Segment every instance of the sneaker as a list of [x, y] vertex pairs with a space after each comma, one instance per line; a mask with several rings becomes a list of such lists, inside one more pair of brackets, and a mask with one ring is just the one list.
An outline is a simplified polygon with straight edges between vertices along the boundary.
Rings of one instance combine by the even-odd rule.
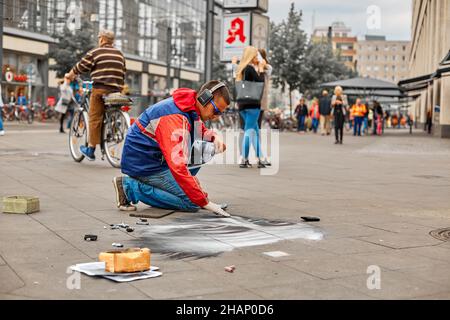
[[263, 160], [260, 162], [266, 166], [271, 166], [271, 164], [268, 160], [264, 159], [266, 160]]
[[117, 207], [118, 207], [120, 211], [136, 211], [137, 209], [134, 205], [130, 204], [126, 197], [123, 187], [122, 181], [122, 177], [114, 177], [113, 180], [113, 184], [115, 189], [116, 195]]
[[222, 210], [226, 210], [228, 208], [228, 204], [227, 203], [224, 203], [220, 204], [220, 206]]
[[0, 132], [0, 136], [4, 136], [5, 135], [5, 131], [3, 130], [1, 131]]
[[249, 160], [242, 160], [241, 165], [240, 163], [240, 168], [251, 168], [252, 166], [249, 162]]
[[95, 148], [91, 147], [81, 146], [80, 148], [80, 152], [90, 161], [95, 161]]
[[264, 162], [258, 161], [258, 168], [262, 169], [260, 168], [266, 168], [266, 166], [262, 163]]

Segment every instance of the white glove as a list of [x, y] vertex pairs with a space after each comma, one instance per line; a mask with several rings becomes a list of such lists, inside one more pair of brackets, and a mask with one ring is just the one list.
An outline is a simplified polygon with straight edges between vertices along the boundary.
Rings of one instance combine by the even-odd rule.
[[214, 213], [217, 215], [224, 217], [231, 217], [231, 215], [224, 211], [219, 205], [212, 202], [210, 202], [205, 206], [202, 208], [205, 209]]

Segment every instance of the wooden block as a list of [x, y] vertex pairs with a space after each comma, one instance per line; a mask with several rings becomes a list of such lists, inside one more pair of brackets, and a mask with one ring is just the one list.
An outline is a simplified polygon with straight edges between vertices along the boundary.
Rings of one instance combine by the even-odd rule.
[[29, 214], [37, 212], [40, 210], [40, 205], [39, 198], [35, 197], [19, 196], [12, 196], [3, 198], [3, 213], [22, 214]]
[[131, 248], [133, 249], [115, 250], [100, 253], [99, 257], [99, 261], [106, 263], [105, 271], [115, 273], [122, 273], [139, 272], [146, 271], [150, 270], [150, 249], [146, 248], [142, 249], [138, 248]]

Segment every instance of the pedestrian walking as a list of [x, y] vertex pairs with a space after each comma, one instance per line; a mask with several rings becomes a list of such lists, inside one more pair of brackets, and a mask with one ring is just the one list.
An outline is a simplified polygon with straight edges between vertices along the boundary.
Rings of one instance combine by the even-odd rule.
[[4, 136], [5, 134], [3, 123], [3, 110], [4, 106], [3, 103], [0, 107], [0, 136]]
[[332, 115], [334, 119], [335, 129], [335, 135], [336, 139], [335, 144], [343, 144], [343, 134], [345, 119], [347, 112], [348, 103], [348, 99], [346, 95], [344, 95], [342, 87], [337, 86], [334, 91], [334, 95], [332, 99]]
[[351, 111], [352, 116], [353, 114], [354, 122], [354, 136], [359, 135], [357, 136], [361, 136], [361, 131], [365, 116], [367, 108], [366, 107], [362, 102], [360, 98], [356, 99], [356, 103], [352, 106]]
[[305, 122], [308, 116], [308, 108], [305, 102], [305, 98], [301, 98], [295, 110], [295, 114], [298, 122], [298, 126], [297, 131], [300, 133], [305, 133], [306, 129]]
[[319, 109], [319, 104], [318, 99], [314, 98], [311, 105], [310, 112], [310, 117], [312, 120], [312, 131], [316, 134], [319, 126], [320, 114]]
[[[261, 111], [261, 100], [257, 101], [249, 101], [244, 99], [238, 100], [239, 111], [244, 123], [244, 133], [242, 147], [242, 161], [239, 168], [250, 168], [251, 166], [249, 161], [250, 143], [253, 145], [258, 161], [258, 168], [266, 168], [261, 158], [262, 157], [260, 145], [260, 134], [258, 123], [259, 116]], [[264, 72], [266, 65], [266, 61], [260, 57], [258, 50], [254, 47], [248, 45], [245, 49], [237, 70], [236, 73], [236, 81], [261, 82], [265, 82]]]
[[376, 135], [382, 135], [383, 131], [384, 113], [383, 109], [380, 103], [376, 101], [374, 101], [374, 119], [373, 134]]
[[430, 108], [427, 112], [426, 125], [426, 130], [428, 134], [431, 134], [432, 132], [432, 128], [433, 124], [432, 121], [432, 112]]
[[362, 131], [362, 135], [368, 135], [369, 133], [369, 115], [370, 111], [369, 110], [369, 102], [367, 99], [366, 102], [364, 105], [364, 111], [362, 125], [363, 126]]
[[322, 93], [322, 97], [320, 98], [319, 103], [320, 122], [321, 134], [322, 136], [331, 134], [331, 100], [329, 96], [328, 90], [324, 90]]
[[[259, 53], [266, 64], [265, 65], [263, 73], [264, 77], [264, 83], [265, 83], [264, 87], [263, 96], [261, 102], [261, 109], [260, 114], [258, 119], [258, 123], [259, 129], [261, 129], [263, 120], [264, 120], [265, 116], [269, 110], [269, 98], [270, 84], [270, 80], [273, 70], [273, 69], [269, 62], [267, 57], [267, 53], [265, 49], [258, 49]], [[264, 150], [263, 151], [260, 143], [261, 155], [261, 162], [266, 166], [272, 166], [265, 155]]]
[[63, 125], [65, 118], [68, 113], [68, 110], [73, 104], [75, 100], [73, 93], [73, 90], [70, 84], [71, 83], [70, 79], [66, 76], [59, 86], [59, 98], [55, 109], [60, 115], [60, 126], [59, 133], [65, 133]]

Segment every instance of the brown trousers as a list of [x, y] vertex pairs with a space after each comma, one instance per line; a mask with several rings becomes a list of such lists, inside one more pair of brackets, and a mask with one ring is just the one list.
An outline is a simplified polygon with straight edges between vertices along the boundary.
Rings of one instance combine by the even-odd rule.
[[103, 118], [105, 111], [103, 96], [113, 92], [112, 90], [102, 89], [93, 88], [91, 94], [90, 98], [89, 117], [89, 146], [96, 147], [101, 141], [101, 133]]

